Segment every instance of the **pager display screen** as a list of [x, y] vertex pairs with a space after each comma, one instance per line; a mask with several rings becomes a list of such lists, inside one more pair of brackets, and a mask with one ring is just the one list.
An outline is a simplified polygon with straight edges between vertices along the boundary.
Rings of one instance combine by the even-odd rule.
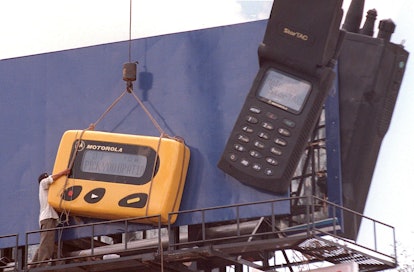
[[[152, 177], [152, 172], [157, 171], [159, 160], [158, 158], [156, 168], [154, 168], [156, 153], [154, 149], [148, 146], [135, 145], [100, 141], [82, 140], [77, 149], [75, 156], [73, 170], [71, 174], [72, 178], [78, 179], [120, 183], [140, 185], [150, 182]], [[73, 145], [73, 150], [77, 147], [76, 140]]]
[[138, 154], [119, 153], [100, 151], [92, 150], [88, 150], [84, 152], [81, 164], [81, 172], [100, 173], [110, 175], [120, 175], [122, 176], [139, 178], [142, 177], [146, 169], [148, 160], [146, 156]]

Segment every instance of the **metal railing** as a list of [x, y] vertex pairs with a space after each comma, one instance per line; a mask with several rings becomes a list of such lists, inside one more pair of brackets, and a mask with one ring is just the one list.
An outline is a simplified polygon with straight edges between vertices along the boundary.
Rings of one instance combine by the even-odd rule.
[[[309, 196], [305, 197], [294, 197], [258, 202], [208, 208], [183, 211], [169, 214], [173, 216], [187, 213], [200, 214], [201, 222], [201, 233], [199, 236], [199, 240], [195, 240], [184, 243], [180, 242], [174, 243], [174, 240], [170, 240], [169, 247], [170, 249], [199, 243], [238, 240], [242, 238], [262, 237], [272, 235], [275, 237], [284, 237], [301, 233], [308, 236], [317, 236], [328, 235], [351, 244], [360, 246], [365, 249], [375, 251], [387, 258], [392, 258], [396, 263], [396, 247], [395, 230], [392, 226], [328, 201], [314, 196]], [[267, 231], [256, 233], [246, 233], [246, 221], [237, 216], [235, 221], [232, 223], [233, 227], [232, 235], [219, 237], [212, 235], [209, 226], [204, 219], [207, 212], [218, 209], [234, 209], [236, 215], [240, 215], [240, 209], [246, 206], [253, 206], [255, 205], [267, 205], [271, 212], [267, 217], [268, 226]], [[305, 206], [304, 222], [299, 225], [283, 228], [277, 224], [277, 216], [274, 212], [274, 207], [277, 202], [286, 201], [296, 202], [299, 200], [305, 200]], [[366, 246], [357, 244], [356, 242], [346, 239], [341, 236], [343, 229], [342, 219], [337, 216], [343, 213], [351, 213], [354, 217], [359, 218], [367, 225], [372, 225], [372, 231], [366, 231], [363, 235], [373, 244]], [[321, 220], [315, 216], [316, 206], [322, 205], [328, 215], [325, 220]], [[389, 239], [384, 242], [384, 232], [387, 232]], [[385, 248], [380, 248], [378, 242], [381, 240]], [[254, 229], [254, 226], [250, 224], [247, 228]], [[381, 233], [377, 232], [379, 228], [383, 229]], [[168, 224], [168, 230], [172, 226]]]
[[17, 260], [18, 252], [18, 243], [19, 235], [17, 234], [9, 234], [11, 235], [6, 235], [0, 236], [0, 248], [5, 248], [6, 246], [4, 245], [7, 245], [7, 247], [12, 249], [12, 255], [14, 256], [14, 260], [13, 260], [6, 256], [0, 256], [0, 271], [7, 271], [5, 270], [11, 271], [10, 269], [14, 269], [13, 271], [16, 271], [17, 269], [18, 262], [15, 260]]
[[[106, 254], [113, 253], [113, 254], [120, 253], [125, 253], [131, 250], [130, 249], [127, 240], [119, 244], [117, 248], [113, 248], [110, 252], [99, 252], [97, 245], [96, 247], [97, 242], [96, 238], [97, 234], [96, 229], [99, 226], [117, 224], [122, 223], [124, 226], [124, 231], [120, 232], [122, 234], [126, 234], [130, 232], [129, 225], [134, 224], [140, 221], [150, 220], [158, 222], [154, 228], [158, 229], [158, 239], [156, 245], [150, 245], [140, 248], [143, 250], [156, 249], [161, 255], [163, 251], [161, 237], [161, 218], [160, 214], [155, 216], [144, 216], [132, 218], [107, 221], [69, 226], [59, 227], [53, 229], [32, 231], [26, 233], [25, 256], [25, 270], [29, 266], [36, 266], [51, 262], [65, 262], [67, 261], [87, 259], [93, 257], [100, 257]], [[80, 254], [70, 254], [65, 256], [62, 254], [62, 250], [64, 241], [59, 238], [57, 241], [57, 257], [51, 260], [45, 261], [30, 262], [28, 254], [29, 250], [28, 250], [30, 238], [31, 235], [38, 235], [43, 232], [50, 231], [54, 231], [58, 233], [58, 236], [61, 237], [61, 233], [68, 230], [77, 229], [81, 228], [90, 230], [89, 235], [84, 235], [90, 238], [90, 249], [78, 252]]]
[[[251, 241], [257, 239], [292, 237], [300, 235], [307, 238], [315, 237], [328, 236], [343, 243], [347, 243], [350, 247], [358, 245], [361, 249], [378, 252], [379, 258], [386, 258], [396, 263], [396, 252], [395, 231], [393, 227], [320, 198], [311, 196], [307, 197], [295, 197], [241, 204], [182, 211], [170, 213], [168, 224], [162, 225], [160, 216], [154, 216], [140, 217], [61, 227], [52, 229], [60, 234], [68, 230], [83, 230], [82, 234], [90, 239], [90, 248], [62, 254], [63, 240], [57, 239], [58, 256], [49, 262], [55, 263], [76, 261], [77, 262], [91, 262], [91, 260], [101, 261], [104, 255], [116, 254], [121, 258], [126, 255], [137, 254], [141, 252], [153, 252], [163, 261], [164, 255], [179, 249], [186, 249], [190, 250], [197, 245], [212, 245], [245, 241]], [[153, 218], [152, 222], [159, 222], [149, 228], [155, 233], [153, 238], [131, 241], [125, 240], [120, 243], [102, 246], [97, 241], [98, 234], [96, 229], [103, 225], [120, 224], [124, 226], [119, 233], [126, 236], [131, 230], [130, 225], [145, 219]], [[338, 217], [341, 213], [350, 213], [356, 217], [360, 217], [364, 225], [371, 226], [372, 230], [364, 233], [370, 245], [359, 245], [354, 241], [350, 241], [341, 237], [342, 227], [342, 218]], [[286, 201], [295, 202], [299, 199], [303, 200], [305, 207], [301, 224], [286, 226], [280, 225], [280, 215], [275, 214], [275, 208], [279, 202]], [[199, 234], [189, 237], [189, 231], [177, 234], [176, 230], [177, 226], [171, 223], [174, 216], [179, 216], [190, 212], [199, 219]], [[235, 214], [235, 220], [223, 222], [211, 222], [207, 220], [208, 213], [220, 209], [229, 209]], [[252, 206], [267, 209], [268, 213], [265, 217], [251, 218], [242, 218], [243, 208]], [[31, 263], [28, 254], [29, 243], [33, 240], [32, 236], [48, 230], [38, 230], [26, 232], [25, 259], [25, 264], [23, 269], [27, 269], [27, 264], [36, 265], [46, 263], [42, 262]], [[326, 210], [327, 217], [322, 219], [315, 216], [315, 211], [322, 208]], [[390, 233], [387, 250], [381, 250], [384, 243], [384, 231]], [[0, 236], [0, 240], [16, 236], [16, 244], [15, 248], [17, 252], [18, 236], [16, 235]]]

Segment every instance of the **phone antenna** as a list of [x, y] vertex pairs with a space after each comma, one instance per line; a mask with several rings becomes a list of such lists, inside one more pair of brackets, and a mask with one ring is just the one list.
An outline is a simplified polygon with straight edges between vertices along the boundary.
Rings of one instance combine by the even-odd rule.
[[385, 19], [387, 20], [381, 20], [379, 24], [379, 27], [378, 38], [383, 39], [386, 41], [390, 41], [391, 37], [391, 36], [394, 32], [396, 27], [395, 23], [390, 19]]
[[363, 29], [360, 29], [359, 33], [365, 35], [370, 36], [372, 37], [374, 33], [374, 27], [377, 16], [377, 11], [374, 9], [372, 9], [367, 12], [367, 13], [365, 22], [362, 28]]

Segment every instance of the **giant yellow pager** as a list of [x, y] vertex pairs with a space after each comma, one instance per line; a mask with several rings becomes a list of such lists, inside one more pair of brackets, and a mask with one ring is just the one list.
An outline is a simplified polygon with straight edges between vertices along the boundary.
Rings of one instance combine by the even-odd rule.
[[[73, 159], [73, 165], [71, 175], [67, 178], [63, 177], [52, 184], [49, 190], [48, 200], [52, 207], [59, 211], [69, 211], [71, 215], [75, 215], [106, 219], [119, 219], [146, 216], [161, 215], [161, 223], [168, 223], [168, 213], [178, 211], [182, 197], [190, 156], [190, 150], [183, 142], [175, 139], [93, 131], [70, 130], [65, 132], [61, 140], [54, 165], [54, 172], [67, 168]], [[138, 222], [157, 223], [158, 218], [153, 218], [149, 220]], [[176, 215], [170, 218], [171, 223], [175, 223]]]

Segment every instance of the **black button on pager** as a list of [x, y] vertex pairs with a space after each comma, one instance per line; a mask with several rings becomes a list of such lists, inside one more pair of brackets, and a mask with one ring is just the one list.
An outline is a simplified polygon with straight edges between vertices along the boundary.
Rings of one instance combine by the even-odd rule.
[[82, 186], [73, 186], [66, 189], [65, 190], [62, 194], [62, 199], [66, 201], [71, 201], [77, 198], [80, 194], [82, 190]]
[[134, 193], [136, 194], [132, 194], [125, 197], [119, 201], [118, 205], [124, 207], [138, 208], [142, 208], [146, 206], [148, 195], [144, 193]]
[[85, 201], [92, 204], [95, 203], [99, 202], [103, 197], [105, 194], [106, 190], [103, 188], [96, 188], [86, 194], [84, 198]]

